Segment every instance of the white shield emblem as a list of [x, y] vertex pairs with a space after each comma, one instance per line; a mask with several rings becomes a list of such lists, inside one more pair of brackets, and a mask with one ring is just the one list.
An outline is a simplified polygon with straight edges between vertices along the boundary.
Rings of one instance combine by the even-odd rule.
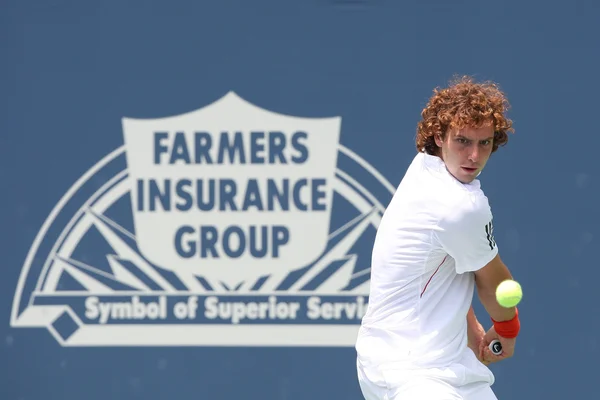
[[256, 107], [231, 92], [207, 107], [186, 114], [160, 119], [124, 119], [123, 124], [136, 236], [140, 252], [155, 265], [182, 275], [192, 274], [233, 284], [250, 277], [287, 272], [307, 265], [319, 257], [327, 243], [341, 118], [308, 119], [278, 114]]

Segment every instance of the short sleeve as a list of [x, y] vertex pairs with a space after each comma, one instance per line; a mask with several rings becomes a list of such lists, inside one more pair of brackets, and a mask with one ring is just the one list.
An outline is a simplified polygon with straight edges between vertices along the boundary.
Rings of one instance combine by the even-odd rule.
[[480, 195], [466, 198], [453, 208], [439, 221], [436, 233], [440, 245], [455, 261], [456, 270], [458, 274], [478, 270], [483, 267], [499, 253], [493, 233], [493, 217], [486, 196]]

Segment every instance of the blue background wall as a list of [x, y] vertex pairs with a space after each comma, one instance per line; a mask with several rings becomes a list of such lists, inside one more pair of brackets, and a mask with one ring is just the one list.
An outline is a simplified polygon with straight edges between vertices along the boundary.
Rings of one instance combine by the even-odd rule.
[[[12, 329], [9, 325], [10, 308], [21, 267], [38, 229], [61, 196], [91, 165], [122, 144], [121, 117], [153, 118], [199, 108], [233, 90], [250, 101], [277, 112], [308, 117], [343, 116], [341, 143], [362, 155], [396, 185], [415, 152], [413, 143], [416, 121], [433, 87], [444, 84], [456, 73], [497, 80], [510, 97], [516, 134], [491, 160], [481, 179], [494, 211], [496, 239], [504, 259], [524, 286], [526, 296], [521, 308], [523, 329], [514, 358], [492, 366], [497, 379], [494, 389], [500, 399], [598, 398], [596, 387], [600, 351], [597, 283], [600, 278], [597, 251], [599, 216], [598, 117], [600, 22], [600, 3], [593, 1], [387, 1], [265, 0], [243, 1], [3, 1], [0, 5], [0, 172], [1, 180], [0, 213], [3, 278], [0, 282], [0, 399], [266, 399], [281, 400], [320, 399], [360, 399], [352, 348], [63, 348], [44, 330]], [[487, 318], [478, 305], [477, 312], [486, 325]]]

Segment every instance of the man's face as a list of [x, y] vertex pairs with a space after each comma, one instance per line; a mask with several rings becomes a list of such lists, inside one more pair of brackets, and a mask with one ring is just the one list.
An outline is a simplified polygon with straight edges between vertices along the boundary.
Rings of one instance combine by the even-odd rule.
[[463, 183], [469, 183], [474, 180], [484, 167], [489, 159], [492, 150], [494, 133], [492, 124], [478, 128], [474, 128], [466, 127], [461, 130], [451, 129], [447, 132], [446, 136], [443, 141], [437, 137], [435, 139], [437, 146], [441, 148], [440, 154], [445, 164], [448, 171], [458, 180]]

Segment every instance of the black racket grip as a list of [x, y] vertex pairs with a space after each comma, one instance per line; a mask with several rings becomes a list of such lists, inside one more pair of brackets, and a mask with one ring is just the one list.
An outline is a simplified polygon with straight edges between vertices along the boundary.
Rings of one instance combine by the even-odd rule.
[[494, 355], [498, 355], [502, 354], [502, 346], [500, 342], [500, 341], [495, 339], [490, 343], [489, 348]]

